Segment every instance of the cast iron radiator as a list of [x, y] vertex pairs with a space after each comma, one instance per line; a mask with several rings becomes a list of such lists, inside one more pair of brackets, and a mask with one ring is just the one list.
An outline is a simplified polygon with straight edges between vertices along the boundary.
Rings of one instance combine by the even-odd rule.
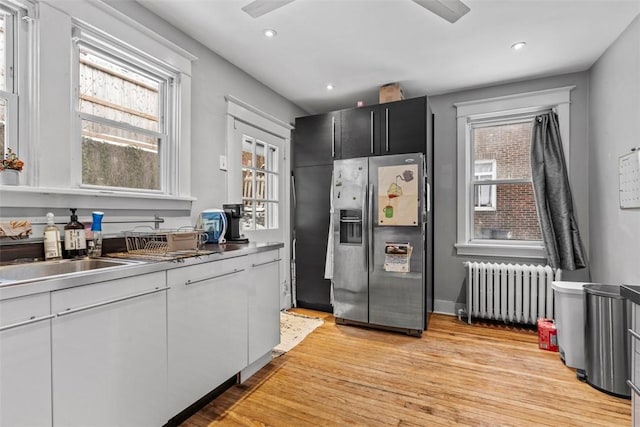
[[552, 281], [560, 279], [561, 270], [553, 270], [549, 265], [528, 265], [496, 263], [469, 262], [463, 263], [467, 271], [467, 308], [468, 322], [471, 323], [472, 317], [490, 319], [513, 323], [535, 324], [538, 318], [554, 319], [554, 295], [552, 287]]

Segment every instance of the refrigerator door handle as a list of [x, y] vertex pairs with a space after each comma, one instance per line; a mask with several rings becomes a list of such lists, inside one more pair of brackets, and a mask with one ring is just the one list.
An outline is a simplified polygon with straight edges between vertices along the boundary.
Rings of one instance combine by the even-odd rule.
[[[363, 218], [366, 222], [362, 225], [363, 229], [363, 233], [367, 233], [363, 236], [363, 240], [365, 247], [363, 251], [364, 263], [364, 270], [368, 272], [369, 266], [368, 252], [368, 248], [369, 242], [368, 244], [369, 235], [367, 227], [368, 227], [368, 218]], [[365, 183], [363, 194], [362, 208], [363, 214], [367, 211], [368, 207], [368, 200], [367, 196], [368, 192], [368, 187]]]
[[368, 206], [367, 219], [367, 237], [368, 245], [369, 261], [368, 263], [369, 271], [373, 271], [374, 260], [374, 256], [373, 227], [373, 204], [374, 186], [372, 183], [369, 188]]

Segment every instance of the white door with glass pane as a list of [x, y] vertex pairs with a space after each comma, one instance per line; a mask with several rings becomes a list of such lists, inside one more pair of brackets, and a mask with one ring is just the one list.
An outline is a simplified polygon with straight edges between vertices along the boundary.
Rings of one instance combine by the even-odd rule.
[[287, 295], [290, 291], [289, 268], [289, 213], [288, 183], [289, 169], [286, 162], [287, 145], [284, 139], [234, 119], [230, 119], [229, 129], [230, 135], [230, 142], [228, 154], [228, 184], [229, 192], [228, 203], [243, 203], [243, 216], [241, 222], [241, 232], [252, 242], [282, 242], [286, 245], [280, 252], [281, 263], [280, 268], [280, 282], [285, 289], [281, 298], [281, 307], [286, 306]]

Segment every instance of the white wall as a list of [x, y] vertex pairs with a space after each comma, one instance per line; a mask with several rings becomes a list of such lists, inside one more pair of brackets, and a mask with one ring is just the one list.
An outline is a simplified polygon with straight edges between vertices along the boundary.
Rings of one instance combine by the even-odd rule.
[[[434, 289], [435, 311], [454, 313], [466, 303], [465, 273], [462, 262], [472, 258], [457, 256], [454, 246], [456, 241], [457, 201], [456, 185], [457, 181], [457, 151], [456, 112], [455, 103], [508, 95], [575, 85], [571, 93], [570, 162], [570, 182], [573, 194], [577, 220], [585, 247], [589, 248], [589, 225], [588, 151], [588, 108], [589, 78], [587, 72], [583, 72], [522, 82], [517, 82], [463, 91], [430, 97], [432, 109], [435, 115], [434, 160], [434, 223], [435, 227], [434, 260]], [[522, 262], [539, 264], [539, 260], [527, 260], [491, 258], [495, 262]], [[580, 270], [574, 275], [583, 280], [588, 273]], [[565, 277], [571, 279], [568, 273]]]
[[[231, 94], [287, 123], [292, 123], [297, 116], [305, 115], [304, 111], [199, 43], [131, 0], [117, 0], [104, 2], [197, 57], [191, 67], [191, 154], [190, 158], [191, 196], [195, 198], [191, 210], [164, 208], [156, 208], [153, 200], [135, 209], [116, 209], [107, 202], [97, 202], [95, 207], [105, 211], [105, 221], [124, 218], [152, 218], [154, 213], [158, 213], [168, 221], [162, 226], [171, 227], [193, 224], [198, 212], [205, 208], [218, 207], [227, 202], [227, 174], [217, 168], [219, 156], [226, 153], [226, 102], [223, 96]], [[40, 185], [50, 187], [66, 186], [70, 181], [70, 163], [72, 148], [68, 141], [72, 134], [71, 123], [72, 103], [70, 87], [71, 60], [70, 55], [70, 33], [71, 17], [53, 7], [44, 4], [46, 18], [41, 24], [41, 43], [45, 48], [39, 51], [41, 75], [43, 79], [39, 96], [40, 113], [39, 138], [35, 145], [40, 157]], [[54, 211], [58, 221], [68, 221], [67, 202], [60, 202], [61, 196], [49, 195], [49, 201], [56, 202], [46, 206], [46, 201], [15, 207], [0, 206], [0, 220], [21, 218], [42, 221], [47, 211]], [[105, 225], [105, 232], [112, 233], [128, 229], [131, 225]], [[81, 220], [87, 220], [91, 211], [90, 206], [80, 206]], [[69, 9], [74, 9], [74, 1], [51, 0], [53, 5], [62, 4]], [[33, 233], [34, 238], [42, 235], [42, 226], [35, 226]], [[48, 48], [56, 43], [65, 49]], [[75, 6], [80, 8], [84, 5], [79, 2]]]
[[304, 111], [196, 41], [131, 0], [108, 0], [106, 2], [151, 29], [189, 51], [199, 58], [192, 64], [192, 131], [191, 135], [192, 141], [192, 195], [198, 199], [193, 203], [192, 216], [193, 221], [200, 210], [207, 208], [218, 207], [227, 202], [227, 174], [218, 169], [219, 155], [226, 153], [226, 106], [225, 95], [232, 95], [287, 123], [293, 123], [296, 116], [307, 115]]
[[640, 146], [640, 17], [637, 17], [624, 32], [608, 49], [591, 69], [590, 94], [590, 162], [589, 167], [591, 255], [592, 277], [595, 282], [640, 284], [640, 209], [619, 209], [618, 157], [629, 152], [631, 148]]

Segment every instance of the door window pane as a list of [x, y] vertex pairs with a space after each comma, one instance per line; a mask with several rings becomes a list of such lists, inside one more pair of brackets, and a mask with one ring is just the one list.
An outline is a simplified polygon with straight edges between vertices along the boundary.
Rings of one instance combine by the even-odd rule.
[[266, 175], [267, 179], [267, 194], [266, 198], [269, 200], [278, 200], [279, 194], [278, 195], [279, 182], [278, 175], [270, 173]]
[[247, 138], [243, 138], [242, 157], [242, 166], [249, 167], [253, 167], [253, 140]]
[[253, 176], [254, 174], [252, 170], [248, 169], [242, 169], [243, 183], [243, 199], [254, 199], [254, 187]]
[[242, 152], [242, 176], [244, 212], [242, 224], [244, 230], [274, 229], [279, 228], [279, 187], [281, 183], [279, 177], [279, 148], [248, 136], [244, 135], [242, 139], [243, 143]]
[[255, 201], [255, 229], [266, 229], [266, 222], [265, 215], [266, 217], [265, 208], [265, 201]]
[[255, 167], [258, 169], [265, 169], [265, 145], [264, 143], [260, 141], [256, 141], [255, 152], [256, 163]]
[[243, 210], [242, 225], [243, 229], [251, 230], [255, 228], [254, 225], [255, 224], [254, 217], [255, 216], [254, 211], [254, 202], [250, 200], [244, 200], [243, 204], [244, 204]]
[[265, 172], [257, 171], [256, 174], [256, 182], [255, 195], [255, 199], [260, 200], [264, 200], [266, 195], [265, 191], [266, 183]]

